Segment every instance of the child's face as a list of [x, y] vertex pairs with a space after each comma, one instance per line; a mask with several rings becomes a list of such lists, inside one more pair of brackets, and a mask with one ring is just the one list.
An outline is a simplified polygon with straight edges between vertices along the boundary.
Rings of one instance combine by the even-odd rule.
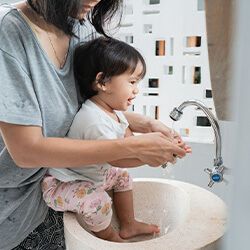
[[132, 104], [133, 100], [139, 92], [138, 88], [138, 84], [143, 67], [141, 63], [139, 62], [136, 67], [135, 72], [131, 73], [127, 71], [122, 74], [117, 76], [113, 76], [107, 83], [105, 83], [106, 90], [104, 92], [100, 93], [102, 95], [102, 99], [106, 104], [109, 107], [114, 110], [117, 110], [126, 111], [131, 104]]

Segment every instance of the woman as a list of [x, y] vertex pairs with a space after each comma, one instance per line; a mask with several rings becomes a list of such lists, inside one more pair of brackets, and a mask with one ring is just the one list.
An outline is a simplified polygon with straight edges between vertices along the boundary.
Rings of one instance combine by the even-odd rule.
[[[49, 210], [42, 199], [40, 183], [48, 168], [78, 167], [88, 164], [116, 161], [122, 159], [135, 158], [149, 165], [158, 166], [166, 162], [174, 162], [174, 154], [182, 158], [185, 154], [185, 150], [175, 145], [167, 127], [161, 123], [136, 114], [127, 113], [126, 117], [131, 125], [131, 130], [148, 134], [121, 139], [105, 141], [89, 141], [68, 139], [64, 138], [78, 109], [77, 91], [75, 87], [72, 65], [72, 53], [75, 46], [79, 41], [88, 40], [94, 38], [94, 29], [105, 36], [104, 21], [110, 20], [122, 4], [122, 0], [30, 0], [11, 6], [2, 6], [0, 12], [0, 70], [1, 74], [0, 89], [0, 127], [2, 137], [0, 141], [0, 166], [1, 170], [0, 181], [0, 250], [19, 249], [65, 249], [63, 233], [62, 214]], [[90, 22], [85, 20], [91, 11]]]

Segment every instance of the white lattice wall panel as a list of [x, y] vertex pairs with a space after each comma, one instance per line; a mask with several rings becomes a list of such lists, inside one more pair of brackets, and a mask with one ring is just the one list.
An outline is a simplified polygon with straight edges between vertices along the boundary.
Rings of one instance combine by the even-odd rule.
[[[209, 71], [205, 19], [204, 4], [202, 0], [136, 0], [138, 1], [127, 0], [124, 7], [125, 13], [121, 27], [115, 35], [118, 38], [128, 43], [138, 49], [143, 55], [147, 64], [147, 74], [140, 84], [140, 93], [136, 99], [133, 108], [134, 111], [159, 119], [169, 125], [173, 124], [168, 114], [174, 107], [189, 99], [196, 99], [200, 100], [208, 106], [213, 112], [214, 108], [213, 99], [210, 97], [211, 93], [211, 85]], [[190, 107], [185, 110], [181, 120], [175, 123], [174, 128], [187, 138], [187, 140], [202, 142], [212, 142], [214, 138], [211, 127], [207, 125], [203, 118], [204, 114], [199, 110], [194, 107]]]

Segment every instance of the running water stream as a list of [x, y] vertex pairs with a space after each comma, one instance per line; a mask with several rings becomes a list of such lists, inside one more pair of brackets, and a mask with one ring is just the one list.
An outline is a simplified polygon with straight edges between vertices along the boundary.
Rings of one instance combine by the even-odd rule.
[[[167, 167], [162, 167], [162, 173], [163, 177], [169, 179], [173, 179], [175, 178], [173, 170], [174, 166], [174, 164], [173, 164], [169, 162], [168, 162], [166, 166]], [[172, 122], [171, 132], [174, 137], [174, 131], [175, 131], [174, 129], [175, 121]]]

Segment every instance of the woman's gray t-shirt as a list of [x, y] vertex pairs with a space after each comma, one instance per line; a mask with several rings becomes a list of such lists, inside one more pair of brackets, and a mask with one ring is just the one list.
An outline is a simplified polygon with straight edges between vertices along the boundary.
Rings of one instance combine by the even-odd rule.
[[[40, 45], [30, 27], [17, 9], [7, 6], [0, 6], [0, 121], [13, 124], [36, 126], [41, 127], [44, 137], [64, 137], [67, 133], [78, 108], [77, 92], [76, 91], [72, 68], [73, 50], [76, 44], [81, 40], [88, 40], [94, 36], [93, 30], [89, 23], [84, 26], [76, 25], [77, 34], [80, 38], [73, 37], [70, 42], [70, 46], [66, 62], [63, 68], [59, 70], [52, 63]], [[0, 249], [3, 250], [11, 249], [17, 245], [33, 230], [44, 220], [48, 209], [42, 197], [40, 182], [46, 172], [46, 168], [33, 168], [26, 169], [16, 166], [9, 153], [0, 134]]]

